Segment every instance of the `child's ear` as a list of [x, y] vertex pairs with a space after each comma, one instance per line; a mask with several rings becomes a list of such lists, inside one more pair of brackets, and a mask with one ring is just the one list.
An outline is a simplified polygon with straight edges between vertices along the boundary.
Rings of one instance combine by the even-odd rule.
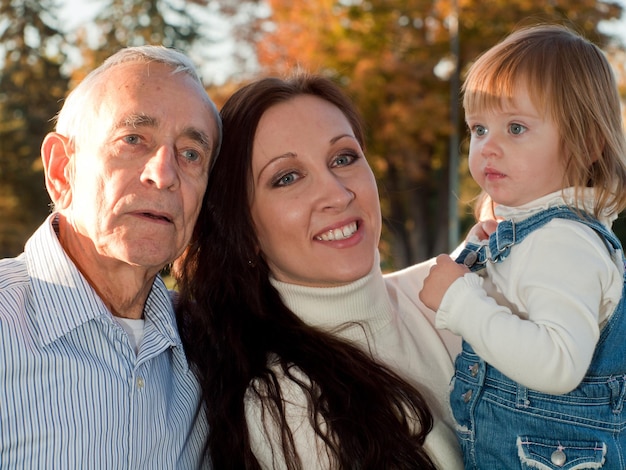
[[42, 144], [41, 151], [41, 156], [44, 168], [46, 187], [56, 209], [65, 209], [70, 205], [72, 196], [71, 187], [72, 162], [71, 159], [73, 153], [68, 138], [55, 132], [47, 134]]

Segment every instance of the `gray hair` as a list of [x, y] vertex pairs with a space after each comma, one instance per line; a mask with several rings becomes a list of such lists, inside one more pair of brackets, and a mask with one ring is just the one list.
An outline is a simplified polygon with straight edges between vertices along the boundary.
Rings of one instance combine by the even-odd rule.
[[[129, 47], [120, 50], [105, 60], [102, 64], [87, 75], [67, 97], [60, 111], [56, 117], [56, 132], [67, 136], [74, 145], [79, 132], [81, 124], [85, 122], [84, 114], [92, 111], [93, 107], [88, 105], [87, 101], [91, 92], [106, 71], [118, 65], [125, 63], [148, 63], [152, 62], [164, 64], [172, 68], [172, 74], [183, 73], [188, 75], [204, 89], [204, 85], [193, 62], [184, 54], [174, 49], [153, 45], [143, 45], [145, 46]], [[211, 160], [215, 159], [221, 145], [222, 135], [222, 125], [219, 113], [213, 101], [206, 95], [206, 101], [214, 115], [218, 130], [217, 140], [212, 153]]]

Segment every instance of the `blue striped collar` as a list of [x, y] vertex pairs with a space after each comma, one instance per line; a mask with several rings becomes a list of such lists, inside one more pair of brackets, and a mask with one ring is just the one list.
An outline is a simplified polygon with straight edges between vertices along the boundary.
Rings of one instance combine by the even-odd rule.
[[[27, 242], [25, 248], [26, 261], [33, 288], [33, 305], [35, 313], [35, 327], [44, 345], [50, 344], [86, 322], [99, 318], [113, 323], [112, 315], [98, 295], [62, 248], [52, 225], [56, 215], [52, 213]], [[181, 347], [181, 341], [178, 333], [170, 294], [161, 278], [157, 276], [153, 285], [145, 306], [144, 313], [147, 328], [154, 328], [159, 336], [169, 342], [172, 347]]]

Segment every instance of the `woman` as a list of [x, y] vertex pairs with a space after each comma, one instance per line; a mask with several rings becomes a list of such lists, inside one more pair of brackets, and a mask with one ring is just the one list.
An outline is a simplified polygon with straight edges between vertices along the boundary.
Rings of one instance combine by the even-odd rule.
[[461, 346], [454, 338], [449, 352], [417, 296], [429, 266], [417, 266], [383, 278], [377, 250], [381, 229], [381, 215], [375, 178], [364, 156], [362, 123], [350, 100], [329, 79], [301, 75], [290, 80], [264, 79], [238, 90], [222, 108], [224, 139], [220, 156], [215, 160], [194, 242], [178, 268], [181, 301], [179, 312], [186, 348], [201, 380], [210, 428], [208, 450], [215, 469], [226, 468], [368, 468], [372, 469], [463, 468], [446, 405], [448, 383], [453, 370], [452, 358]]

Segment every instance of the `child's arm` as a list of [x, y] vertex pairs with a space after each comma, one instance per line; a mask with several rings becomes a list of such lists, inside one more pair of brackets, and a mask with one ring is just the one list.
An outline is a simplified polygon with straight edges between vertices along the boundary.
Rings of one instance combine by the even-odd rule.
[[466, 266], [456, 263], [449, 255], [439, 255], [436, 259], [436, 264], [431, 267], [428, 276], [425, 278], [422, 290], [419, 293], [420, 300], [429, 308], [434, 311], [437, 311], [444, 295], [454, 281], [470, 271]]
[[[452, 283], [457, 279], [470, 271], [465, 266], [459, 265], [451, 259], [458, 256], [465, 245], [463, 242], [450, 256], [444, 254], [440, 255], [436, 258], [436, 264], [431, 267], [430, 272], [424, 282], [424, 286], [419, 293], [420, 300], [429, 308], [436, 312], [443, 296]], [[477, 222], [469, 231], [466, 237], [466, 241], [480, 241], [488, 239], [491, 233], [495, 231], [497, 227], [497, 221], [493, 219], [485, 219]]]
[[509, 259], [498, 265], [489, 265], [489, 276], [484, 279], [471, 272], [453, 282], [439, 305], [436, 320], [437, 328], [446, 328], [463, 337], [483, 359], [514, 380], [530, 388], [544, 392], [557, 394], [566, 393], [576, 387], [585, 374], [591, 360], [599, 334], [599, 325], [612, 313], [620, 299], [623, 282], [621, 271], [610, 257], [604, 243], [592, 230], [576, 222], [555, 220], [531, 235], [511, 252]]

